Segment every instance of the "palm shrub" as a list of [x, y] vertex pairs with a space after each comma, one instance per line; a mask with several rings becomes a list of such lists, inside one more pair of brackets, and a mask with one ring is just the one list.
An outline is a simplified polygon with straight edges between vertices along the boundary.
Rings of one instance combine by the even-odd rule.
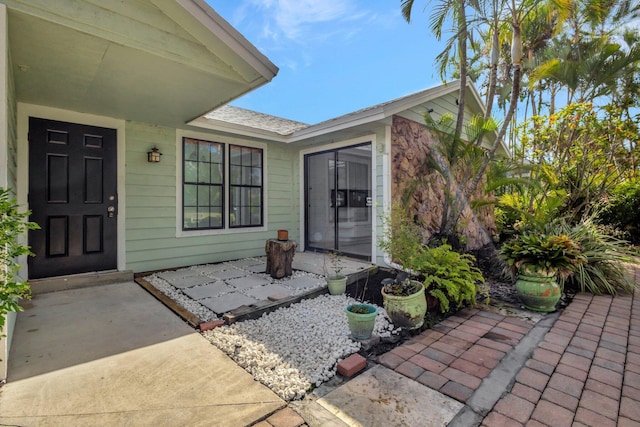
[[614, 295], [619, 291], [630, 293], [639, 285], [630, 278], [626, 270], [626, 263], [639, 263], [633, 256], [627, 242], [612, 236], [604, 232], [602, 227], [595, 224], [590, 218], [577, 224], [572, 226], [561, 220], [548, 225], [547, 229], [566, 234], [580, 246], [585, 262], [576, 266], [574, 274], [567, 278], [564, 284], [568, 287], [583, 292], [590, 292], [597, 295], [606, 294]]
[[28, 247], [19, 242], [19, 237], [28, 230], [39, 228], [37, 224], [26, 221], [30, 212], [20, 213], [16, 202], [8, 190], [0, 188], [0, 332], [2, 331], [5, 321], [5, 315], [10, 312], [22, 310], [18, 303], [18, 298], [29, 298], [30, 290], [28, 284], [17, 277], [17, 271], [21, 268], [16, 259], [20, 256], [31, 254]]

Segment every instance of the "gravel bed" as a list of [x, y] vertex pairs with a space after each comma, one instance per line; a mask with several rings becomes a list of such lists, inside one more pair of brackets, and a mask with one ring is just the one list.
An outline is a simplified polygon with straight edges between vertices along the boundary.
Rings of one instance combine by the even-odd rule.
[[[362, 344], [351, 339], [345, 310], [346, 306], [357, 301], [345, 295], [323, 295], [316, 298], [306, 300], [264, 315], [258, 319], [241, 322], [204, 332], [204, 336], [246, 370], [258, 381], [264, 384], [286, 401], [300, 399], [314, 386], [318, 386], [335, 376], [337, 363], [347, 356], [360, 350]], [[399, 332], [390, 322], [384, 309], [380, 308], [373, 333], [383, 338]]]
[[180, 290], [176, 288], [163, 279], [159, 278], [154, 274], [143, 278], [157, 289], [166, 295], [185, 309], [196, 316], [204, 322], [212, 321], [218, 318], [216, 313], [186, 295]]

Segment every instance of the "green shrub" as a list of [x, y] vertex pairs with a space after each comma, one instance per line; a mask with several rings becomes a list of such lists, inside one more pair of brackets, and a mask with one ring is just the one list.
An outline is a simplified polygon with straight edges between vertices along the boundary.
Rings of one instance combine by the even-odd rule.
[[0, 264], [2, 268], [0, 268], [0, 332], [3, 328], [6, 313], [22, 310], [18, 303], [18, 298], [27, 298], [31, 295], [28, 284], [18, 279], [17, 271], [21, 268], [16, 259], [20, 256], [30, 254], [29, 248], [19, 242], [20, 236], [28, 230], [38, 228], [37, 224], [26, 221], [30, 212], [19, 213], [16, 201], [12, 199], [9, 191], [0, 188]]
[[449, 311], [451, 303], [456, 308], [460, 308], [466, 301], [473, 307], [476, 303], [476, 296], [478, 292], [488, 298], [488, 291], [484, 285], [485, 281], [480, 270], [474, 266], [475, 259], [472, 255], [459, 253], [453, 250], [447, 243], [437, 247], [432, 248], [424, 246], [420, 252], [415, 258], [414, 268], [424, 276], [424, 285], [428, 294], [438, 299], [440, 306], [440, 310], [444, 313]]
[[624, 232], [631, 242], [636, 245], [640, 245], [640, 177], [633, 180], [628, 180], [617, 186], [614, 190], [601, 213], [599, 215], [599, 222], [605, 225], [611, 225]]

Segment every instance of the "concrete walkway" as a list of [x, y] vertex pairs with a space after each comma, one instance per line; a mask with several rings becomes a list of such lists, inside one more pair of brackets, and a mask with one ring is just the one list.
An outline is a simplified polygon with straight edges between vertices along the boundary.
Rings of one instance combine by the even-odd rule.
[[53, 425], [76, 426], [117, 425], [181, 426], [188, 425], [245, 426], [267, 417], [286, 405], [279, 397], [262, 385], [135, 283], [125, 283], [37, 295], [18, 316], [9, 365], [8, 383], [0, 388], [0, 425], [18, 425], [22, 426]]

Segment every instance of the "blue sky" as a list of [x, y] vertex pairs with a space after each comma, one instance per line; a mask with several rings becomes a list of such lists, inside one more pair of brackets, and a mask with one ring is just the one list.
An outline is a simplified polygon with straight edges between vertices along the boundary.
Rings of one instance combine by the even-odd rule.
[[428, 26], [428, 14], [419, 7], [414, 10], [412, 23], [408, 25], [401, 15], [399, 0], [206, 0], [212, 7], [281, 69], [273, 81], [235, 101], [232, 105], [312, 124], [406, 95], [442, 83], [434, 66], [434, 59], [442, 47], [430, 33]]

